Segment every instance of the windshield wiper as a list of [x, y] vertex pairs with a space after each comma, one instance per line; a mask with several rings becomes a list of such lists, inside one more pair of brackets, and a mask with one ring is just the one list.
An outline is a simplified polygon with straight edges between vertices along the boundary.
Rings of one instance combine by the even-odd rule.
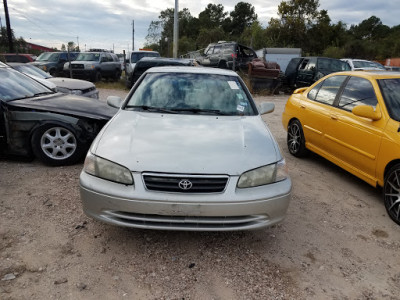
[[144, 105], [128, 105], [124, 108], [137, 108], [148, 111], [153, 112], [163, 112], [167, 113], [176, 114], [176, 112], [172, 110], [165, 109], [163, 108], [150, 106]]
[[32, 97], [36, 97], [49, 94], [53, 94], [55, 92], [39, 92], [41, 93], [37, 93], [32, 96]]
[[173, 111], [185, 112], [200, 113], [210, 113], [220, 115], [227, 115], [226, 113], [219, 111], [221, 110], [212, 109], [208, 109], [190, 108], [174, 108]]

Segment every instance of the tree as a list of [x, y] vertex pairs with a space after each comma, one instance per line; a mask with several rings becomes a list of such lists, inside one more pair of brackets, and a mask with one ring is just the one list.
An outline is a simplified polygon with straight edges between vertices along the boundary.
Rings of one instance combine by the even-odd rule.
[[255, 8], [251, 4], [243, 2], [238, 2], [235, 6], [234, 10], [230, 14], [230, 18], [225, 19], [225, 30], [230, 33], [231, 36], [237, 38], [244, 32], [245, 28], [250, 27], [253, 23], [253, 22], [257, 21], [257, 15], [255, 12]]
[[202, 28], [213, 29], [217, 27], [221, 27], [228, 13], [224, 12], [224, 8], [223, 5], [219, 4], [218, 5], [209, 3], [211, 4], [208, 4], [204, 11], [200, 12], [199, 17], [199, 26]]

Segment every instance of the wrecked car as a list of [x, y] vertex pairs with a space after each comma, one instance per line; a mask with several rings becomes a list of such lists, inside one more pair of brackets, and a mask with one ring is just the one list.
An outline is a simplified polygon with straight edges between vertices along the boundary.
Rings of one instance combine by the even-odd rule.
[[54, 92], [38, 82], [0, 62], [0, 153], [10, 155], [18, 155], [30, 157], [36, 157], [45, 164], [56, 166], [72, 164], [80, 160], [86, 152], [92, 141], [100, 130], [115, 113], [118, 109], [112, 108], [105, 104], [85, 97]]
[[247, 70], [248, 66], [247, 66], [250, 61], [257, 57], [256, 52], [251, 48], [240, 44], [236, 42], [227, 42], [221, 41], [217, 43], [212, 43], [208, 45], [204, 52], [203, 56], [196, 57], [196, 61], [201, 65], [211, 67], [217, 67], [219, 68], [236, 70], [240, 69]]

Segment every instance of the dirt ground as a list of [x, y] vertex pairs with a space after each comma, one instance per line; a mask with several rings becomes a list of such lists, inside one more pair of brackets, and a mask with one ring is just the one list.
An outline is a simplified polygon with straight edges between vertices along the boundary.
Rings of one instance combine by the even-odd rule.
[[[294, 158], [287, 152], [286, 133], [282, 127], [281, 116], [287, 95], [257, 97], [257, 101], [265, 100], [275, 102], [276, 111], [263, 117], [280, 145], [287, 162], [293, 183], [292, 198], [287, 217], [280, 225], [256, 231], [221, 233], [201, 233], [150, 231], [121, 228], [103, 224], [86, 217], [82, 212], [77, 181], [83, 164], [64, 167], [47, 167], [37, 161], [26, 162], [22, 160], [0, 159], [0, 299], [386, 299], [400, 299], [400, 228], [387, 216], [379, 191], [316, 155], [301, 159]], [[103, 99], [109, 94], [127, 94], [120, 91], [100, 90]]]

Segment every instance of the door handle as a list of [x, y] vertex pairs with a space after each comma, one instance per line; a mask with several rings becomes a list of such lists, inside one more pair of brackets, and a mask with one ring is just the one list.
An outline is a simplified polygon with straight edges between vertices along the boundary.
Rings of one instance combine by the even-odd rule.
[[300, 108], [305, 109], [306, 109], [306, 106], [302, 104], [300, 104]]
[[331, 113], [330, 117], [331, 119], [336, 120], [339, 118], [335, 115], [332, 115]]

